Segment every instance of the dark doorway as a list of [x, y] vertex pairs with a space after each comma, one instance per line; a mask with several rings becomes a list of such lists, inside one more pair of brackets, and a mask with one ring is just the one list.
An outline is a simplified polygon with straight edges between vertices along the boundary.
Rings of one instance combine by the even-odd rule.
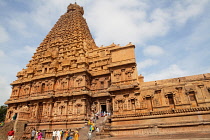
[[174, 99], [174, 95], [172, 94], [168, 94], [169, 106], [172, 108], [176, 107], [175, 106]]
[[101, 111], [104, 112], [104, 111], [107, 112], [106, 107], [106, 105], [101, 105]]

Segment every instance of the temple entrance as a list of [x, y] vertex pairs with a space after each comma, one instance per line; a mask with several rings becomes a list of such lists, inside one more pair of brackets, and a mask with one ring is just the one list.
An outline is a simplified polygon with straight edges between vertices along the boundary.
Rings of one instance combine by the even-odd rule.
[[106, 105], [101, 105], [101, 117], [102, 117], [106, 116], [107, 112], [106, 107]]
[[106, 105], [101, 105], [101, 112], [107, 112], [106, 107]]

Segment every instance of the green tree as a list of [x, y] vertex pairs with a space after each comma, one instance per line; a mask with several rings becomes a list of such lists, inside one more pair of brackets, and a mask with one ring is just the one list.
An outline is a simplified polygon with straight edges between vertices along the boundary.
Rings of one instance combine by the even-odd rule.
[[6, 105], [2, 105], [1, 107], [0, 105], [0, 122], [4, 121], [6, 116], [7, 108], [7, 106]]

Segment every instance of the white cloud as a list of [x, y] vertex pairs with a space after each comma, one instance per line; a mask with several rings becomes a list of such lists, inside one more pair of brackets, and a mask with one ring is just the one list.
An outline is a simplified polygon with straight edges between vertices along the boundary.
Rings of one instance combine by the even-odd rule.
[[5, 56], [5, 55], [4, 51], [0, 50], [0, 58]]
[[184, 1], [177, 1], [175, 4], [175, 6], [173, 10], [172, 8], [173, 12], [173, 16], [172, 16], [177, 23], [180, 24], [185, 24], [189, 19], [197, 16], [202, 13], [205, 7], [208, 2], [208, 0], [198, 0], [200, 1], [194, 0], [186, 0]]
[[165, 79], [174, 78], [182, 76], [186, 76], [190, 74], [186, 71], [181, 69], [178, 65], [174, 64], [172, 65], [169, 66], [169, 67], [158, 72], [153, 73], [149, 74], [145, 74], [144, 77], [145, 77], [145, 81], [149, 81], [160, 80]]
[[159, 56], [164, 54], [164, 51], [161, 47], [153, 45], [151, 46], [147, 46], [143, 51], [144, 55], [147, 56], [153, 56], [151, 57]]
[[145, 60], [141, 62], [137, 63], [138, 69], [139, 70], [146, 68], [151, 66], [156, 65], [160, 62], [156, 61], [158, 60], [149, 59]]
[[32, 56], [33, 54], [34, 52], [35, 54], [36, 47], [28, 46], [29, 45], [25, 46], [21, 49], [17, 50], [15, 50], [11, 51], [11, 55], [16, 57], [25, 56]]
[[11, 93], [11, 89], [10, 84], [9, 86], [7, 79], [6, 81], [7, 77], [5, 77], [2, 75], [1, 74], [0, 81], [1, 89], [0, 90], [1, 92], [0, 105], [3, 105], [6, 100], [9, 99]]
[[9, 40], [9, 35], [7, 31], [6, 32], [5, 28], [0, 25], [0, 43], [1, 43], [5, 42]]
[[18, 34], [24, 35], [26, 36], [30, 34], [27, 29], [26, 21], [25, 20], [29, 19], [25, 17], [27, 17], [27, 14], [26, 16], [23, 12], [23, 14], [18, 16], [18, 17], [15, 16], [9, 20], [8, 25], [9, 23], [11, 28], [12, 27], [14, 31], [15, 32], [20, 33]]
[[24, 49], [25, 49], [25, 53], [30, 53], [31, 54], [35, 53], [36, 47], [29, 46], [25, 46]]
[[[55, 23], [57, 19], [61, 15], [65, 13], [67, 9], [68, 4], [69, 6], [69, 1], [63, 0], [53, 0], [49, 1], [43, 0], [39, 0], [41, 1], [37, 1], [35, 6], [32, 8], [34, 8], [30, 15], [33, 17], [31, 19], [38, 25], [42, 28], [42, 29], [47, 30], [51, 29], [52, 27]], [[43, 14], [44, 13], [46, 14]]]

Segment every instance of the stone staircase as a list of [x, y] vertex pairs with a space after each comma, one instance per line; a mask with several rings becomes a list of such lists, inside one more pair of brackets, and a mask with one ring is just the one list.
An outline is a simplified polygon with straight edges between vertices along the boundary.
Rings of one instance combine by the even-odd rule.
[[7, 123], [5, 123], [3, 127], [0, 127], [0, 140], [6, 140], [7, 139], [7, 135], [8, 131], [9, 131], [13, 128], [14, 128], [15, 121], [11, 121]]
[[99, 121], [97, 122], [96, 126], [99, 127], [100, 132], [98, 133], [96, 133], [96, 140], [100, 139], [109, 138], [110, 136], [109, 132], [110, 122], [109, 123], [110, 117], [106, 116], [104, 117], [100, 117]]
[[87, 126], [82, 127], [79, 131], [79, 140], [87, 140], [88, 138], [87, 133], [88, 135], [89, 127], [90, 126], [85, 125]]
[[[92, 139], [90, 140], [96, 140], [101, 139], [101, 135], [103, 132], [104, 126], [106, 122], [107, 118], [108, 117], [99, 117], [98, 121], [97, 119], [95, 125], [95, 126], [99, 128], [100, 132], [98, 134], [95, 130], [92, 134]], [[83, 127], [79, 130], [79, 136], [80, 134], [79, 140], [87, 140], [88, 138], [88, 133], [90, 129], [90, 126], [87, 125]]]
[[20, 121], [16, 120], [15, 122], [14, 120], [9, 122], [8, 122], [4, 124], [4, 126], [0, 128], [0, 140], [5, 140], [7, 139], [7, 135], [8, 131], [10, 131], [13, 127], [14, 132], [15, 130], [14, 140], [20, 140], [20, 139], [22, 140], [21, 136], [22, 137], [23, 135], [25, 130], [25, 126], [27, 123], [27, 121]]

